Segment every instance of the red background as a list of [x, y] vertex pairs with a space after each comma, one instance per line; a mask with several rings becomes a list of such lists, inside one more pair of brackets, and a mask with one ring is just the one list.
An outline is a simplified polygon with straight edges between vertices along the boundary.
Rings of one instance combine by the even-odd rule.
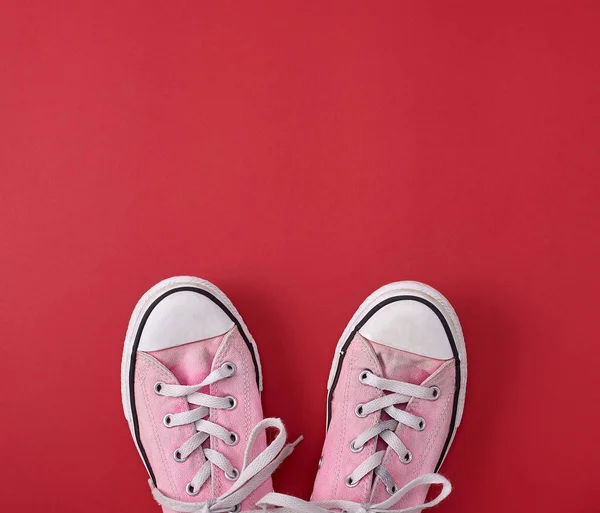
[[278, 490], [309, 497], [324, 434], [326, 380], [336, 341], [360, 302], [376, 287], [393, 280], [418, 279], [439, 288], [457, 308], [466, 336], [470, 370], [465, 417], [443, 469], [456, 490], [437, 512], [543, 511], [547, 513], [599, 511], [597, 467], [600, 456], [598, 361], [600, 102], [599, 2], [279, 2], [12, 2], [0, 3], [0, 261], [1, 393], [0, 480], [2, 512], [157, 512], [121, 410], [119, 385], [121, 348], [129, 316], [140, 295], [158, 280], [176, 274], [195, 274], [215, 282], [233, 299], [257, 340], [264, 366], [266, 414], [283, 417], [292, 437], [303, 433], [306, 439], [275, 476]]

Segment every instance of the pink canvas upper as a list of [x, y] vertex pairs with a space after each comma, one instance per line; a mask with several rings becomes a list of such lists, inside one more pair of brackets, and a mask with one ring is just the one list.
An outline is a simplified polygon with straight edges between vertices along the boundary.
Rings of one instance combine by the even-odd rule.
[[[407, 464], [402, 463], [396, 453], [388, 447], [382, 464], [391, 474], [399, 488], [422, 474], [434, 471], [448, 436], [455, 390], [455, 363], [453, 359], [445, 361], [414, 354], [382, 345], [366, 339], [357, 333], [347, 350], [333, 397], [331, 419], [322, 454], [322, 465], [317, 475], [311, 500], [320, 501], [335, 499], [348, 500], [360, 503], [379, 503], [390, 497], [381, 479], [373, 479], [373, 473], [364, 477], [355, 487], [348, 487], [344, 480], [369, 456], [387, 447], [381, 439], [369, 441], [360, 452], [351, 452], [350, 443], [360, 434], [380, 420], [380, 412], [373, 413], [363, 418], [356, 416], [355, 409], [357, 405], [366, 403], [383, 395], [383, 391], [359, 382], [359, 375], [366, 369], [381, 377], [423, 386], [437, 386], [441, 392], [440, 397], [434, 401], [411, 399], [408, 404], [397, 406], [426, 419], [426, 425], [422, 432], [400, 424], [395, 433], [412, 453], [412, 461]], [[410, 491], [393, 509], [399, 509], [420, 504], [424, 501], [427, 491], [424, 486]]]
[[[162, 422], [165, 415], [188, 411], [190, 407], [186, 399], [161, 396], [155, 393], [154, 387], [157, 382], [181, 385], [196, 385], [202, 382], [210, 372], [229, 362], [237, 366], [234, 375], [198, 391], [220, 397], [233, 396], [238, 404], [231, 410], [211, 409], [210, 420], [238, 434], [240, 442], [231, 446], [212, 436], [204, 445], [218, 451], [228, 458], [237, 469], [241, 468], [249, 434], [257, 423], [263, 418], [262, 408], [252, 356], [236, 327], [224, 335], [171, 348], [150, 352], [138, 351], [134, 379], [137, 414], [140, 432], [140, 438], [155, 476], [157, 488], [166, 495], [174, 499], [191, 502], [202, 502], [220, 496], [232, 486], [233, 482], [226, 478], [223, 471], [214, 465], [211, 480], [204, 485], [197, 496], [189, 496], [185, 489], [205, 460], [201, 450], [194, 451], [185, 462], [176, 462], [172, 454], [195, 434], [194, 425], [187, 425], [167, 428]], [[269, 478], [241, 503], [242, 510], [254, 509], [257, 501], [273, 488]], [[255, 446], [255, 454], [265, 449], [267, 440], [262, 432]], [[172, 513], [165, 508], [164, 513]]]

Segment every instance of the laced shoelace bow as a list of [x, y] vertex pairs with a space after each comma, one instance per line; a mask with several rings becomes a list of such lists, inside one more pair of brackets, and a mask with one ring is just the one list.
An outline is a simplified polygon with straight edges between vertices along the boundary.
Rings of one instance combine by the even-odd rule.
[[[351, 501], [340, 500], [320, 501], [310, 502], [288, 495], [273, 492], [266, 495], [256, 504], [264, 510], [276, 508], [277, 513], [337, 513], [341, 512], [350, 513], [411, 513], [435, 506], [447, 497], [451, 492], [452, 487], [449, 481], [440, 474], [430, 473], [417, 477], [384, 501], [376, 504], [361, 504]], [[392, 508], [409, 492], [416, 487], [441, 484], [442, 488], [437, 496], [430, 501], [426, 503], [401, 509]]]
[[[243, 464], [240, 470], [236, 469], [224, 455], [211, 448], [203, 448], [202, 444], [211, 436], [215, 436], [229, 445], [236, 445], [240, 439], [238, 435], [215, 423], [207, 420], [211, 408], [228, 409], [235, 407], [235, 399], [231, 397], [217, 397], [197, 392], [202, 388], [232, 376], [236, 370], [234, 364], [228, 362], [212, 372], [198, 385], [188, 386], [157, 383], [154, 390], [157, 394], [169, 397], [186, 397], [188, 403], [198, 407], [185, 412], [166, 415], [163, 422], [168, 428], [190, 424], [195, 425], [196, 433], [174, 452], [175, 461], [185, 461], [194, 451], [201, 450], [204, 457], [204, 462], [188, 486], [187, 493], [191, 496], [197, 495], [212, 473], [212, 465], [219, 467], [234, 484], [220, 497], [203, 502], [190, 502], [173, 499], [163, 494], [150, 479], [149, 484], [155, 499], [162, 506], [179, 513], [214, 513], [237, 512], [242, 501], [271, 476], [276, 469], [302, 439], [298, 438], [294, 443], [286, 445], [287, 434], [281, 419], [270, 418], [260, 421], [250, 433], [244, 455]], [[271, 443], [259, 454], [251, 460], [255, 444], [260, 434], [268, 428], [273, 428], [279, 431]]]
[[[251, 432], [245, 452], [242, 468], [236, 481], [226, 492], [217, 498], [208, 501], [196, 503], [176, 500], [166, 496], [155, 487], [151, 479], [149, 483], [155, 500], [161, 505], [173, 511], [180, 513], [222, 513], [239, 511], [239, 504], [272, 475], [285, 458], [289, 456], [295, 447], [303, 438], [299, 437], [294, 443], [286, 444], [286, 431], [281, 419], [269, 418], [259, 422]], [[261, 432], [273, 427], [279, 431], [276, 437], [263, 451], [250, 461], [256, 441]]]

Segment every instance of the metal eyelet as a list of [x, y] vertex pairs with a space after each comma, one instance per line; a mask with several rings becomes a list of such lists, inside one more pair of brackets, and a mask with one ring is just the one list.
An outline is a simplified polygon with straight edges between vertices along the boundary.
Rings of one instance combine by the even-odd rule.
[[161, 395], [160, 393], [164, 385], [165, 384], [161, 382], [157, 382], [154, 386], [154, 391], [157, 395]]
[[404, 456], [404, 457], [399, 460], [404, 464], [409, 464], [412, 460], [412, 454], [411, 452], [407, 450], [407, 452]]
[[388, 494], [392, 495], [396, 493], [398, 490], [397, 486], [395, 484], [390, 488], [389, 489], [386, 485], [386, 490]]
[[174, 453], [174, 455], [173, 456], [175, 461], [181, 463], [185, 462], [187, 458], [183, 458], [179, 449], [177, 449]]
[[223, 367], [230, 372], [232, 376], [235, 373], [236, 369], [236, 365], [230, 362], [226, 362], [221, 366]]
[[227, 473], [226, 471], [225, 476], [228, 480], [234, 481], [237, 480], [240, 474], [238, 469], [234, 467], [231, 474]]
[[355, 411], [356, 416], [360, 418], [363, 418], [367, 416], [368, 415], [364, 413], [364, 405], [362, 404], [360, 404], [356, 406]]
[[199, 488], [196, 490], [191, 483], [188, 483], [187, 487], [186, 485], [186, 490], [187, 494], [191, 496], [195, 496], [199, 494], [200, 490], [200, 488]]
[[167, 414], [163, 419], [163, 424], [170, 429], [172, 422], [171, 414]]
[[231, 446], [232, 446], [236, 445], [239, 441], [239, 436], [238, 434], [234, 432], [230, 432], [229, 440], [224, 442], [228, 445]]
[[417, 430], [419, 431], [423, 431], [424, 430], [426, 426], [426, 422], [424, 418], [421, 418], [419, 422]]
[[441, 395], [441, 393], [440, 389], [436, 386], [433, 386], [429, 388], [432, 392], [432, 396], [433, 400], [437, 400]]
[[352, 476], [348, 476], [345, 480], [345, 482], [346, 486], [351, 488], [357, 486], [359, 481], [354, 481], [352, 478]]
[[323, 456], [321, 456], [318, 462], [318, 468], [320, 469], [322, 467], [323, 463], [324, 459], [323, 461]]
[[232, 396], [228, 396], [227, 398], [229, 401], [229, 407], [225, 408], [228, 410], [232, 410], [237, 407], [237, 402], [235, 398]]
[[238, 504], [229, 512], [232, 513], [239, 513], [241, 510], [241, 506], [242, 505]]
[[366, 369], [362, 371], [359, 376], [359, 381], [364, 384], [365, 384], [365, 380], [367, 379], [369, 374], [372, 374], [372, 372], [370, 369]]
[[360, 452], [364, 449], [364, 445], [357, 447], [355, 441], [356, 443], [356, 440], [352, 440], [350, 443], [350, 450], [355, 453], [359, 453]]

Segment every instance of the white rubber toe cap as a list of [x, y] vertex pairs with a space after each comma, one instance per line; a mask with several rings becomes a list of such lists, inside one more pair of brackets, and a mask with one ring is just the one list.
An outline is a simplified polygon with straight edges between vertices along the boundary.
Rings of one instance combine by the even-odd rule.
[[173, 347], [218, 336], [228, 332], [235, 324], [220, 307], [206, 296], [192, 291], [177, 291], [163, 298], [150, 313], [142, 332], [138, 349], [142, 351], [154, 351]]
[[358, 332], [367, 339], [380, 344], [416, 354], [443, 360], [451, 359], [453, 354], [449, 339], [440, 320], [432, 309], [420, 302], [412, 300], [399, 300], [380, 308], [364, 325]]

